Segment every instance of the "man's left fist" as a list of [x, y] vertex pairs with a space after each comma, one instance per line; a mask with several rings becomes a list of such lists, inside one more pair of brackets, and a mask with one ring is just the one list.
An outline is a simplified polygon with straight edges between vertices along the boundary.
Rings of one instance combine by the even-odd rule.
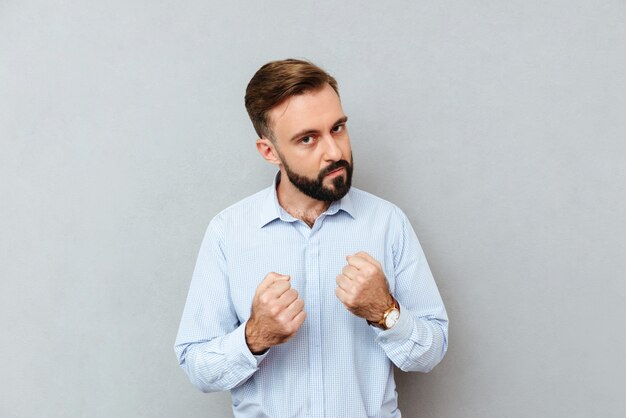
[[341, 274], [336, 277], [337, 286], [335, 293], [338, 298], [350, 312], [371, 322], [376, 323], [382, 320], [384, 313], [394, 302], [389, 290], [388, 283], [381, 266], [379, 262], [365, 252], [361, 251], [351, 256], [346, 257], [348, 264], [343, 267]]

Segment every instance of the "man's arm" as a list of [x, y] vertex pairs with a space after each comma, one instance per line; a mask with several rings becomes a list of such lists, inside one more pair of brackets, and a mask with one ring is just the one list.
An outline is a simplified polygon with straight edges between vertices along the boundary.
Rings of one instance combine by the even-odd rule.
[[448, 332], [448, 318], [442, 301], [422, 249], [406, 216], [397, 208], [397, 212], [393, 249], [395, 284], [394, 295], [390, 294], [387, 282], [381, 264], [367, 253], [361, 252], [347, 258], [348, 263], [337, 277], [337, 296], [351, 312], [375, 324], [379, 322], [384, 312], [392, 303], [392, 295], [400, 306], [400, 316], [398, 321], [389, 331], [372, 326], [376, 336], [376, 340], [393, 363], [404, 371], [415, 371], [428, 372], [440, 362], [447, 350]]
[[228, 390], [243, 383], [254, 373], [265, 356], [255, 356], [250, 352], [245, 339], [245, 331], [246, 323], [240, 324], [231, 300], [227, 277], [227, 268], [223, 248], [222, 230], [220, 221], [216, 218], [209, 224], [200, 249], [175, 344], [175, 350], [181, 367], [187, 374], [191, 382], [203, 392], [210, 392]]
[[294, 336], [307, 316], [303, 310], [304, 302], [290, 285], [290, 277], [271, 272], [267, 274], [256, 290], [249, 321], [240, 324], [232, 303], [228, 282], [226, 260], [223, 249], [223, 238], [219, 220], [215, 218], [209, 226], [201, 247], [175, 345], [180, 365], [185, 371], [194, 385], [204, 392], [228, 390], [245, 382], [257, 369], [270, 347], [285, 342]]

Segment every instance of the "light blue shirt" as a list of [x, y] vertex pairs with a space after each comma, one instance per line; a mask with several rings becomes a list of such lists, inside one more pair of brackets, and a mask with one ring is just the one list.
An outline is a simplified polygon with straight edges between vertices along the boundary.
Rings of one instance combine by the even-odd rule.
[[[392, 363], [405, 371], [429, 371], [441, 361], [447, 349], [448, 318], [438, 290], [419, 242], [406, 216], [393, 204], [353, 187], [343, 199], [332, 203], [311, 228], [285, 211], [278, 203], [275, 184], [224, 210], [210, 222], [200, 249], [175, 345], [180, 364], [194, 385], [204, 392], [231, 390], [233, 410], [236, 417], [267, 417], [276, 418], [299, 417], [400, 417]], [[305, 302], [306, 320], [295, 336], [286, 343], [272, 347], [262, 355], [252, 355], [245, 341], [245, 326], [257, 286], [269, 272], [291, 275], [291, 285]], [[400, 304], [400, 320], [389, 330], [381, 330], [349, 312], [335, 295], [336, 278], [346, 263], [346, 256], [364, 250], [382, 264], [392, 294]]]

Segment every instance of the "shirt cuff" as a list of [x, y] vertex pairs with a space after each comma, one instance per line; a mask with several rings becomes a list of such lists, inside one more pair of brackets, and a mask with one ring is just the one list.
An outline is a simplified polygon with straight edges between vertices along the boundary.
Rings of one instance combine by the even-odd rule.
[[398, 302], [400, 309], [400, 315], [398, 320], [394, 326], [387, 330], [372, 326], [376, 334], [376, 341], [382, 346], [387, 345], [385, 344], [402, 343], [408, 341], [412, 334], [415, 326], [415, 322], [411, 316], [408, 310], [404, 309], [402, 305]]
[[270, 351], [269, 349], [262, 354], [252, 354], [250, 348], [246, 342], [246, 325], [249, 321], [246, 321], [237, 328], [234, 332], [233, 338], [232, 340], [234, 347], [227, 347], [233, 350], [232, 352], [238, 353], [242, 353], [244, 357], [249, 363], [255, 367], [258, 367]]
[[229, 342], [227, 349], [229, 353], [236, 353], [237, 356], [241, 356], [242, 360], [255, 368], [257, 368], [270, 351], [268, 349], [264, 354], [254, 355], [250, 350], [245, 339], [245, 331], [247, 320], [232, 332], [232, 337]]

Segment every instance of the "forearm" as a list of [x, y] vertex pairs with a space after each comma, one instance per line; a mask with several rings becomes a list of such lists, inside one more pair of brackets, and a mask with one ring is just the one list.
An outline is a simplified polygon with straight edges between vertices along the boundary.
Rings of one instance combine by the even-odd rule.
[[415, 318], [408, 309], [401, 307], [400, 319], [392, 329], [384, 331], [377, 330], [376, 340], [383, 349], [390, 360], [403, 371], [413, 371], [428, 372], [434, 368], [443, 358], [447, 349], [447, 319], [441, 319], [429, 317]]
[[229, 390], [242, 384], [247, 380], [258, 370], [258, 366], [266, 355], [253, 356], [247, 346], [245, 340], [245, 323], [230, 333], [207, 342], [180, 343], [176, 347], [179, 357], [179, 363], [188, 376], [191, 382], [199, 389], [204, 392], [212, 392]]

